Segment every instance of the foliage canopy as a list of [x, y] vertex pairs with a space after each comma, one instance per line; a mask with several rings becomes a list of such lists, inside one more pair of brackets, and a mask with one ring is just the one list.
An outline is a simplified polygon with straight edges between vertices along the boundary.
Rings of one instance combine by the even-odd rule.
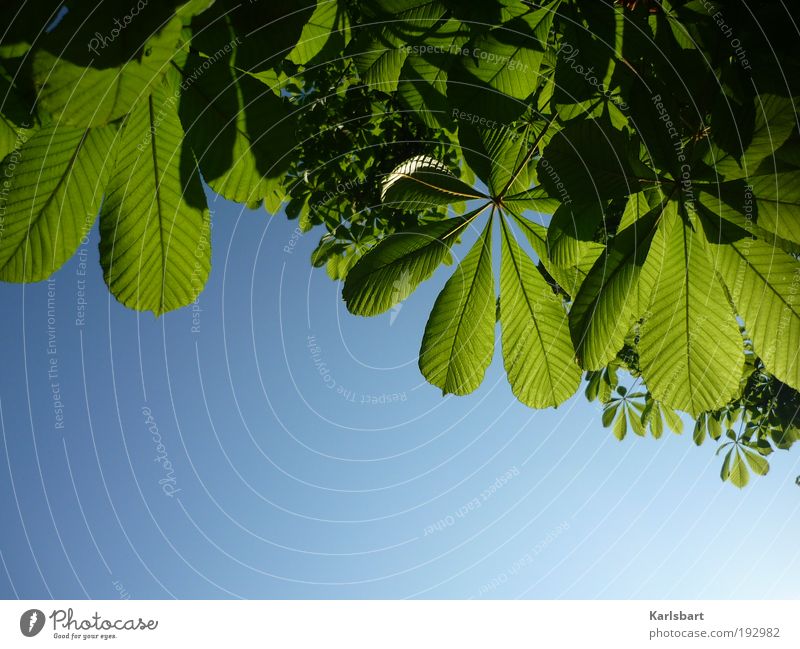
[[170, 0], [62, 8], [55, 0], [33, 3], [14, 0], [0, 45], [2, 191], [0, 195], [0, 280], [25, 283], [47, 278], [75, 253], [81, 239], [99, 217], [101, 267], [110, 292], [126, 306], [159, 314], [193, 303], [210, 273], [210, 219], [202, 182], [227, 199], [297, 219], [302, 230], [325, 230], [310, 262], [343, 283], [344, 303], [353, 314], [371, 316], [390, 309], [447, 262], [466, 231], [479, 233], [436, 299], [423, 336], [419, 364], [425, 378], [445, 393], [466, 394], [478, 388], [493, 355], [498, 322], [505, 370], [516, 398], [534, 408], [558, 406], [577, 392], [585, 372], [587, 398], [603, 402], [603, 422], [618, 437], [683, 431], [679, 410], [695, 418], [694, 441], [722, 440], [722, 478], [740, 487], [769, 468], [766, 456], [797, 441], [800, 376], [800, 137], [797, 114], [798, 36], [780, 3], [721, 3], [704, 0], [581, 1], [329, 0]]

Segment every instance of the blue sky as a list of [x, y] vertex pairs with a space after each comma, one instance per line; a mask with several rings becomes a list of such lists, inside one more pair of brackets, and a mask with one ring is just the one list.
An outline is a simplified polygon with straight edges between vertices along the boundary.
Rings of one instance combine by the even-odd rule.
[[423, 381], [415, 363], [427, 315], [451, 268], [442, 268], [394, 312], [367, 320], [346, 313], [338, 285], [308, 263], [318, 234], [297, 236], [294, 222], [212, 198], [214, 251], [211, 279], [197, 306], [156, 318], [124, 309], [108, 295], [98, 263], [97, 231], [50, 284], [0, 285], [4, 369], [1, 379], [0, 507], [2, 511], [0, 593], [4, 598], [407, 598], [726, 598], [797, 597], [800, 569], [796, 547], [800, 527], [797, 453], [773, 454], [771, 473], [741, 492], [721, 482], [713, 445], [695, 448], [689, 435], [618, 441], [600, 424], [598, 409], [580, 394], [556, 410], [533, 411], [516, 402], [506, 382], [498, 350], [482, 387], [469, 397], [446, 397]]

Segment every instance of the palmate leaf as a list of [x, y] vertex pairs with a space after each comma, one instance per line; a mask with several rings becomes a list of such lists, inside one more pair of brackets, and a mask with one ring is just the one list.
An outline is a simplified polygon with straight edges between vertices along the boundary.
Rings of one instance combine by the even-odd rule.
[[210, 221], [204, 193], [194, 160], [182, 148], [183, 134], [171, 88], [161, 83], [137, 105], [125, 121], [115, 167], [110, 179], [100, 218], [100, 260], [109, 289], [122, 304], [138, 310], [150, 310], [157, 315], [192, 303], [205, 285], [210, 269]]
[[675, 210], [669, 210], [662, 216], [639, 280], [653, 287], [651, 304], [640, 331], [639, 351], [642, 375], [653, 397], [667, 406], [685, 411], [696, 417], [702, 412], [722, 407], [738, 394], [744, 364], [743, 341], [723, 288], [715, 275], [702, 233], [698, 232]]
[[38, 91], [38, 103], [63, 123], [76, 126], [93, 126], [105, 124], [128, 113], [136, 102], [160, 81], [175, 50], [180, 36], [181, 19], [173, 15], [167, 3], [148, 3], [123, 29], [115, 28], [115, 19], [121, 19], [119, 10], [110, 3], [101, 3], [88, 16], [86, 7], [68, 11], [58, 28], [45, 35], [32, 57], [32, 75]]
[[647, 255], [655, 229], [665, 209], [675, 210], [675, 203], [670, 202], [655, 210], [617, 235], [596, 262], [581, 285], [570, 310], [570, 329], [579, 362], [584, 369], [597, 370], [606, 366], [622, 347], [635, 318], [639, 315], [639, 276]]
[[570, 337], [566, 311], [560, 298], [555, 295], [532, 261], [522, 250], [506, 224], [502, 222], [502, 243], [500, 315], [504, 364], [512, 391], [520, 401], [533, 408], [542, 408], [559, 405], [575, 393], [580, 383], [581, 373], [574, 359], [574, 350]]
[[735, 227], [725, 225], [720, 233], [719, 223], [714, 223], [710, 217], [703, 220], [709, 230], [709, 239], [715, 242], [711, 247], [715, 270], [727, 287], [737, 312], [744, 320], [745, 328], [752, 340], [753, 349], [771, 374], [796, 389], [800, 389], [800, 290], [800, 263], [790, 255]]
[[468, 394], [479, 386], [491, 361], [494, 349], [495, 307], [495, 290], [492, 269], [491, 242], [491, 218], [480, 237], [463, 260], [438, 297], [429, 317], [423, 337], [419, 360], [420, 371], [430, 383], [442, 389], [443, 393]]
[[384, 312], [410, 295], [422, 281], [429, 278], [446, 257], [461, 232], [486, 206], [463, 216], [444, 220], [386, 237], [360, 258], [347, 274], [342, 294], [349, 311], [356, 315], [373, 316]]
[[89, 129], [49, 126], [35, 132], [17, 153], [9, 156], [0, 170], [0, 186], [4, 191], [2, 229], [0, 240], [0, 281], [31, 282], [45, 279], [62, 266], [73, 254], [94, 223], [113, 160], [113, 150], [116, 131], [113, 127], [101, 127]]
[[455, 202], [464, 201], [486, 197], [456, 177], [445, 164], [427, 155], [419, 155], [409, 159], [397, 167], [385, 178], [382, 188], [381, 199], [384, 203], [393, 204], [404, 209], [426, 208], [435, 205], [447, 205]]

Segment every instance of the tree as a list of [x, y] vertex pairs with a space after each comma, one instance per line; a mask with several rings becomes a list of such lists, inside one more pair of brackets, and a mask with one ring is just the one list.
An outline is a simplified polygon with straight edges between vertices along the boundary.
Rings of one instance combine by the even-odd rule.
[[[310, 261], [343, 282], [343, 299], [352, 313], [367, 316], [389, 310], [444, 263], [468, 226], [483, 232], [440, 292], [423, 335], [419, 369], [443, 393], [466, 394], [477, 388], [492, 357], [498, 320], [505, 367], [514, 395], [532, 408], [558, 406], [576, 392], [585, 374], [587, 397], [604, 403], [603, 423], [618, 437], [683, 429], [677, 410], [696, 419], [694, 441], [726, 439], [722, 478], [740, 487], [769, 468], [766, 456], [797, 441], [800, 379], [800, 138], [797, 115], [795, 28], [780, 6], [695, 0], [651, 1], [378, 0], [179, 1], [63, 8], [55, 1], [45, 25], [43, 6], [15, 0], [11, 23], [0, 41], [2, 191], [0, 195], [0, 280], [22, 282], [45, 280], [70, 257], [99, 214], [101, 263], [108, 288], [123, 305], [159, 314], [194, 302], [210, 271], [210, 222], [202, 182], [227, 199], [297, 218], [303, 230], [325, 229]], [[497, 296], [491, 248], [498, 230], [501, 252]]]

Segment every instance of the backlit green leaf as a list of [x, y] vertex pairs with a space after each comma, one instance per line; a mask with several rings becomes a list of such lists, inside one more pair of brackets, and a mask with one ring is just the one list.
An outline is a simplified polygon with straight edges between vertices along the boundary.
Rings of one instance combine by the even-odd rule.
[[574, 350], [570, 339], [566, 312], [562, 303], [515, 240], [508, 226], [504, 222], [502, 230], [502, 247], [500, 311], [504, 365], [514, 394], [525, 404], [535, 408], [559, 405], [572, 396], [579, 386], [581, 373], [574, 359]]
[[2, 226], [0, 230], [0, 280], [16, 282], [27, 282], [45, 280], [70, 258], [94, 224], [113, 161], [116, 129], [109, 127], [86, 129], [50, 126], [35, 132], [21, 148], [7, 157], [0, 171], [2, 194], [0, 201]]
[[675, 211], [667, 211], [662, 218], [650, 249], [656, 250], [655, 263], [646, 262], [640, 274], [653, 288], [651, 308], [641, 329], [639, 348], [642, 374], [653, 396], [667, 406], [682, 410], [694, 415], [723, 406], [737, 394], [744, 362], [742, 338], [723, 288], [717, 279], [702, 236]]
[[419, 360], [420, 369], [427, 380], [442, 389], [443, 393], [467, 394], [475, 390], [481, 383], [486, 369], [491, 361], [494, 347], [495, 309], [495, 293], [491, 262], [491, 219], [483, 233], [459, 266], [438, 297], [428, 320], [422, 342]]
[[205, 197], [195, 163], [182, 146], [183, 132], [170, 88], [163, 83], [143, 98], [125, 121], [115, 167], [110, 179], [100, 218], [100, 254], [106, 282], [117, 299], [125, 305], [138, 310], [149, 310], [158, 315], [193, 302], [204, 286], [210, 270], [210, 220]]
[[430, 277], [445, 258], [460, 233], [481, 210], [477, 210], [465, 216], [453, 218], [438, 222], [409, 231], [396, 233], [384, 239], [368, 252], [352, 267], [347, 275], [343, 291], [343, 297], [349, 311], [357, 315], [374, 316], [387, 310], [410, 295], [419, 283]]

